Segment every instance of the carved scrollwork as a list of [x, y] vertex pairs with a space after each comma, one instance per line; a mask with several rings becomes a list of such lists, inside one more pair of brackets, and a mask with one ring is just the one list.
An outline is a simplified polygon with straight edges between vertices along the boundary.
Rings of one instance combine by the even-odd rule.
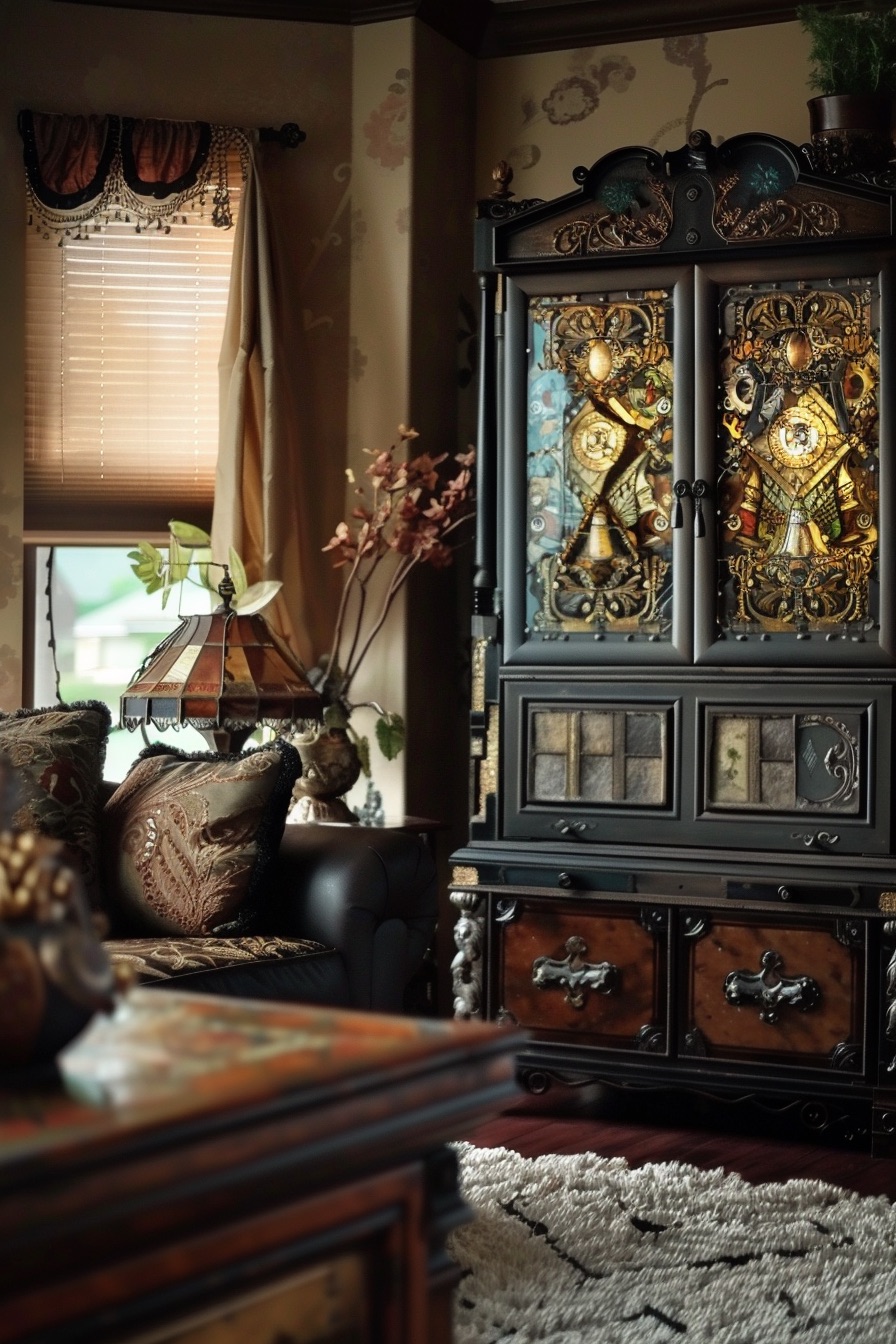
[[740, 969], [729, 973], [724, 982], [724, 996], [729, 1005], [740, 1006], [754, 1004], [760, 1008], [760, 1020], [772, 1024], [778, 1021], [781, 1008], [790, 1007], [805, 1012], [817, 1007], [822, 997], [820, 988], [815, 980], [805, 975], [790, 977], [779, 974], [784, 960], [775, 950], [766, 950], [761, 956], [761, 968], [757, 973]]
[[[896, 1043], [896, 949], [889, 958], [885, 973], [885, 996], [886, 1002], [884, 1010], [884, 1032], [886, 1040], [892, 1045]], [[890, 1059], [887, 1065], [887, 1073], [896, 1073], [896, 1053]], [[887, 921], [884, 927], [885, 934], [892, 925], [892, 921]]]
[[836, 233], [841, 224], [840, 215], [830, 202], [820, 199], [799, 200], [776, 196], [766, 198], [746, 209], [734, 203], [734, 193], [741, 185], [739, 174], [731, 174], [718, 184], [714, 223], [722, 236], [730, 242], [747, 242], [759, 239], [788, 239], [810, 237], [828, 237]]
[[685, 938], [696, 940], [702, 937], [708, 932], [710, 925], [709, 918], [701, 914], [690, 914], [683, 917], [682, 930]]
[[662, 936], [668, 932], [669, 924], [669, 910], [662, 907], [642, 907], [638, 914], [638, 922], [644, 930], [655, 937]]
[[500, 199], [486, 199], [477, 203], [477, 217], [491, 220], [497, 222], [513, 218], [537, 206], [544, 204], [542, 198], [525, 198], [520, 200]]
[[566, 221], [558, 227], [553, 238], [553, 251], [560, 256], [589, 256], [609, 251], [656, 248], [666, 239], [672, 227], [672, 193], [669, 184], [657, 176], [650, 176], [643, 184], [644, 195], [650, 197], [649, 203], [640, 203], [633, 194], [630, 199], [622, 199], [626, 192], [619, 193], [618, 209], [604, 209]]
[[836, 1044], [831, 1051], [829, 1056], [831, 1068], [841, 1071], [856, 1072], [861, 1068], [861, 1053], [860, 1048], [857, 1044], [846, 1041], [841, 1041]]
[[635, 1044], [639, 1051], [647, 1053], [662, 1053], [665, 1049], [665, 1033], [662, 1028], [651, 1024], [644, 1024], [639, 1029], [634, 1038]]
[[835, 924], [834, 935], [835, 939], [845, 947], [857, 950], [863, 947], [865, 926], [863, 922], [855, 920], [848, 920], [838, 919]]
[[520, 1084], [532, 1095], [542, 1095], [550, 1089], [553, 1079], [547, 1071], [521, 1069], [518, 1076]]
[[581, 937], [574, 935], [567, 940], [565, 946], [568, 956], [562, 960], [544, 956], [536, 958], [532, 967], [532, 983], [543, 990], [557, 985], [565, 990], [565, 1001], [575, 1008], [581, 1009], [585, 1006], [588, 990], [610, 995], [617, 987], [619, 978], [619, 968], [610, 962], [590, 963], [583, 959], [588, 946]]

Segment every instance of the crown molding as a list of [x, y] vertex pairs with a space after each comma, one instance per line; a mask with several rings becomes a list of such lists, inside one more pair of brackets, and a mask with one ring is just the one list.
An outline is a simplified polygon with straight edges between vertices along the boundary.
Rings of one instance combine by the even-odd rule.
[[[269, 19], [349, 25], [369, 24], [414, 16], [477, 57], [497, 57], [793, 21], [796, 17], [796, 5], [790, 0], [675, 0], [621, 0], [613, 5], [596, 0], [56, 0], [63, 3], [227, 17]], [[839, 0], [815, 0], [818, 8], [832, 8]], [[848, 10], [865, 8], [861, 0], [840, 6]]]

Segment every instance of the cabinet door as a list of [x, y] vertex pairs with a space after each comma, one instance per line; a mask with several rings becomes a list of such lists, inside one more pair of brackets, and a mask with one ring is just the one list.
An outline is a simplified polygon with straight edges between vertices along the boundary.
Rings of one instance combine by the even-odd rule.
[[697, 473], [707, 481], [717, 525], [696, 543], [696, 656], [702, 662], [790, 665], [869, 664], [894, 661], [892, 598], [880, 589], [892, 568], [890, 469], [879, 445], [890, 402], [882, 321], [891, 303], [891, 272], [879, 257], [854, 255], [755, 265], [698, 269], [696, 276], [696, 342], [707, 358], [699, 362], [696, 392]]
[[599, 680], [585, 681], [572, 671], [567, 680], [510, 674], [503, 678], [505, 748], [501, 832], [507, 838], [643, 844], [646, 836], [654, 843], [820, 854], [889, 854], [893, 836], [888, 784], [893, 767], [891, 687], [829, 682], [800, 687], [761, 681], [754, 673], [717, 682], [681, 680], [607, 671]]
[[867, 922], [860, 919], [779, 919], [768, 914], [684, 912], [681, 935], [683, 998], [678, 1047], [680, 1056], [753, 1066], [820, 1069], [839, 1074], [865, 1074], [865, 995], [868, 933]]
[[505, 655], [508, 662], [687, 662], [691, 660], [690, 532], [674, 528], [674, 480], [692, 474], [693, 329], [691, 268], [663, 268], [599, 275], [586, 270], [557, 277], [530, 277], [508, 282], [504, 364], [503, 467]]
[[531, 1031], [534, 1038], [631, 1051], [667, 1052], [667, 972], [668, 910], [661, 908], [520, 897], [502, 900], [493, 926], [497, 963], [497, 1013]]

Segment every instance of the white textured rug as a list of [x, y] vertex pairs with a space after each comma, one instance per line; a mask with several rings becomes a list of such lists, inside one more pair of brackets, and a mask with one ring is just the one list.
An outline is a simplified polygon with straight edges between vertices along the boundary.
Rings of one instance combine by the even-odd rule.
[[476, 1219], [453, 1233], [448, 1247], [464, 1273], [455, 1295], [455, 1344], [670, 1344], [783, 1344], [893, 1344], [896, 1339], [896, 1207], [884, 1196], [869, 1198], [815, 1180], [753, 1185], [720, 1169], [707, 1172], [677, 1162], [630, 1168], [622, 1158], [605, 1159], [593, 1154], [526, 1159], [510, 1151], [457, 1144], [463, 1190]]

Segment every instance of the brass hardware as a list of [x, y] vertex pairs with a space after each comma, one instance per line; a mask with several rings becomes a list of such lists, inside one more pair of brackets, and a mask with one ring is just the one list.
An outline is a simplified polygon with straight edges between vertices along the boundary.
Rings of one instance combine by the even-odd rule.
[[878, 900], [878, 907], [882, 912], [889, 913], [896, 913], [896, 891], [885, 891], [880, 893]]
[[487, 639], [481, 638], [474, 641], [472, 650], [471, 685], [471, 708], [473, 712], [485, 713], [485, 667], [486, 655], [489, 643]]
[[459, 885], [474, 886], [479, 884], [479, 876], [478, 871], [475, 867], [461, 866], [456, 866], [452, 868], [451, 885]]
[[487, 813], [487, 799], [497, 795], [499, 747], [499, 709], [497, 705], [489, 704], [487, 712], [486, 749], [484, 758], [478, 761], [478, 808], [475, 820], [485, 820]]

